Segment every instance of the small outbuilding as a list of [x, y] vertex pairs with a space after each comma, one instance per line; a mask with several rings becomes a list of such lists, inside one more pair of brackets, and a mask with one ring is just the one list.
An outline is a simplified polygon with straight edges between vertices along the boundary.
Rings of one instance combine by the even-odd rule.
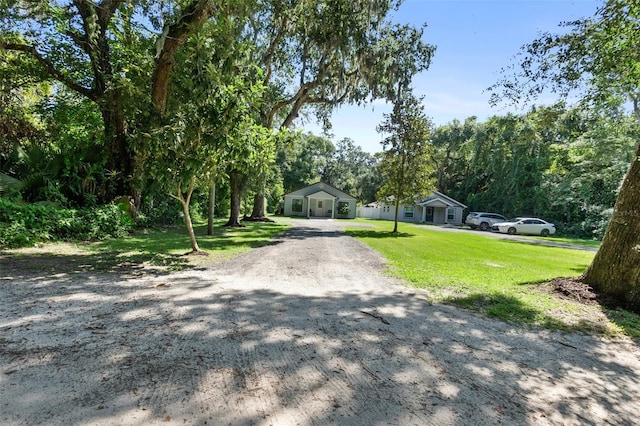
[[284, 195], [283, 215], [288, 216], [298, 216], [310, 218], [347, 218], [352, 219], [356, 217], [356, 198], [330, 185], [323, 182], [318, 182], [302, 188]]

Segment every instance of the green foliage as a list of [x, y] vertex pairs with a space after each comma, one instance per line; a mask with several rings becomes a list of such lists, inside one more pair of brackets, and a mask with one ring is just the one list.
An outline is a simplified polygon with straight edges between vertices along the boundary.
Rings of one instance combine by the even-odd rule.
[[506, 100], [516, 103], [530, 101], [550, 91], [565, 97], [574, 96], [584, 104], [599, 105], [606, 105], [616, 98], [631, 98], [637, 105], [640, 82], [640, 6], [637, 1], [619, 0], [606, 0], [593, 17], [559, 24], [564, 30], [557, 33], [543, 33], [535, 40], [523, 46], [520, 53], [516, 58], [518, 64], [505, 70], [503, 78], [490, 88], [494, 103]]
[[[381, 156], [379, 169], [383, 182], [378, 192], [378, 199], [384, 200], [391, 196], [394, 201], [397, 213], [399, 204], [411, 204], [427, 194], [433, 187], [433, 164], [431, 158], [431, 146], [429, 138], [431, 124], [424, 114], [424, 105], [411, 94], [405, 94], [403, 98], [397, 100], [392, 113], [385, 116], [384, 121], [378, 127], [378, 132], [388, 134], [382, 143], [384, 150]], [[397, 232], [397, 215], [394, 226], [394, 232]]]
[[0, 197], [0, 246], [11, 247], [30, 246], [45, 242], [76, 240], [103, 239], [110, 237], [121, 237], [127, 234], [133, 227], [133, 221], [114, 204], [106, 205], [90, 209], [71, 210], [31, 204], [16, 204]]
[[337, 209], [337, 214], [342, 216], [346, 216], [348, 215], [350, 211], [349, 204], [348, 202], [338, 202]]
[[[148, 133], [138, 133], [136, 149], [147, 176], [169, 193], [176, 195], [186, 192], [192, 179], [196, 178], [197, 188], [205, 188], [210, 182], [220, 178], [229, 164], [254, 170], [262, 161], [268, 161], [271, 157], [265, 143], [273, 145], [266, 131], [255, 125], [258, 105], [263, 89], [260, 83], [260, 70], [246, 61], [251, 46], [235, 42], [234, 33], [241, 22], [223, 20], [217, 24], [207, 25], [190, 40], [180, 52], [178, 74], [171, 89], [174, 94], [164, 124]], [[223, 44], [228, 37], [232, 37], [233, 43]], [[233, 73], [228, 70], [229, 66], [236, 67]], [[216, 34], [223, 39], [217, 41]]]
[[552, 107], [538, 108], [519, 116], [492, 117], [484, 123], [478, 123], [473, 117], [462, 123], [456, 121], [436, 129], [432, 140], [435, 147], [436, 175], [439, 190], [467, 204], [471, 211], [496, 211], [509, 217], [524, 216], [539, 216], [555, 223], [562, 234], [586, 238], [601, 238], [606, 229], [622, 178], [633, 157], [638, 131], [634, 121], [617, 110], [607, 110], [599, 114], [589, 113], [579, 108], [566, 109], [560, 104]]
[[315, 105], [320, 119], [325, 119], [332, 108], [343, 103], [361, 103], [380, 98], [392, 99], [396, 97], [397, 82], [427, 69], [435, 48], [423, 41], [423, 29], [390, 23], [388, 15], [394, 6], [393, 2], [361, 0], [321, 0], [313, 2], [290, 2], [277, 0], [260, 3], [248, 38], [257, 41], [257, 50], [267, 77], [265, 81], [269, 88], [265, 95], [263, 106], [264, 116], [263, 124], [268, 127], [289, 127], [304, 105]]
[[168, 226], [180, 224], [183, 220], [182, 211], [179, 201], [167, 196], [162, 192], [149, 190], [142, 198], [137, 214], [137, 224], [142, 227]]
[[321, 176], [332, 156], [335, 149], [331, 141], [322, 137], [313, 135], [309, 133], [305, 134], [300, 134], [292, 132], [288, 132], [289, 138], [282, 138], [281, 142], [278, 146], [276, 158], [276, 163], [282, 175], [283, 186], [285, 192], [290, 192], [320, 180]]
[[337, 143], [335, 151], [328, 160], [322, 172], [322, 181], [323, 181], [353, 196], [359, 201], [365, 203], [375, 200], [375, 194], [383, 179], [378, 172], [378, 168], [377, 159], [372, 155], [364, 151], [349, 138], [345, 138]]
[[0, 196], [1, 196], [7, 199], [11, 199], [20, 200], [21, 196], [20, 191], [24, 185], [21, 181], [3, 173], [0, 173]]

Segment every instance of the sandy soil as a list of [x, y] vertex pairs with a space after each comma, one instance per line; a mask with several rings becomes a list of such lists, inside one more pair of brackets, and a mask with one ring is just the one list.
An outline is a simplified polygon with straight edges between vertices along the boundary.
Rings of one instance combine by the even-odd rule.
[[591, 336], [522, 329], [447, 306], [430, 304], [427, 297], [383, 275], [384, 259], [364, 245], [340, 232], [340, 225], [331, 221], [293, 221], [294, 228], [273, 244], [211, 267], [176, 273], [158, 273], [132, 268], [100, 273], [66, 267], [64, 255], [44, 267], [38, 255], [20, 259], [0, 256], [0, 425], [150, 425], [457, 425], [512, 424], [522, 425], [637, 424], [640, 407], [640, 348], [632, 341], [610, 341]]

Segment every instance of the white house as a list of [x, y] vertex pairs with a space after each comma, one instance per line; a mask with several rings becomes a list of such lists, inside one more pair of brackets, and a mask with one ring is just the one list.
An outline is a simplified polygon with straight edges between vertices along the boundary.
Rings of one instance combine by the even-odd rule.
[[323, 182], [318, 182], [284, 195], [284, 201], [283, 212], [285, 216], [299, 216], [311, 218], [315, 217], [334, 218], [348, 218], [353, 219], [356, 215], [356, 199], [348, 194]]
[[[412, 205], [400, 205], [399, 208], [398, 220], [404, 222], [424, 223], [461, 225], [463, 222], [463, 211], [467, 206], [437, 191], [433, 191], [429, 196]], [[374, 202], [358, 208], [358, 217], [388, 220], [394, 220], [395, 216], [395, 204], [382, 202]]]

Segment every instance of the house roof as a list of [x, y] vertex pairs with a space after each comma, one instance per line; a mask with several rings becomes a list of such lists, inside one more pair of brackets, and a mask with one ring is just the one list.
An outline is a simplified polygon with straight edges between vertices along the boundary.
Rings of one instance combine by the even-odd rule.
[[320, 198], [326, 198], [324, 199], [331, 198], [338, 198], [338, 197], [323, 190], [321, 190], [308, 194], [304, 195], [307, 197]]
[[322, 182], [317, 182], [307, 186], [291, 192], [284, 195], [284, 197], [296, 197], [312, 196], [317, 197], [324, 194], [344, 200], [348, 199], [351, 200], [356, 201], [356, 198], [326, 183]]
[[439, 192], [434, 190], [429, 196], [417, 202], [416, 204], [423, 206], [453, 207], [467, 208], [467, 206]]
[[[467, 206], [439, 192], [434, 190], [428, 197], [422, 199], [415, 203], [416, 204], [421, 206], [438, 207], [458, 207], [463, 209], [467, 207]], [[384, 201], [375, 201], [368, 204], [367, 207], [378, 207], [382, 206], [386, 204]], [[393, 201], [393, 197], [387, 197], [387, 201]]]

